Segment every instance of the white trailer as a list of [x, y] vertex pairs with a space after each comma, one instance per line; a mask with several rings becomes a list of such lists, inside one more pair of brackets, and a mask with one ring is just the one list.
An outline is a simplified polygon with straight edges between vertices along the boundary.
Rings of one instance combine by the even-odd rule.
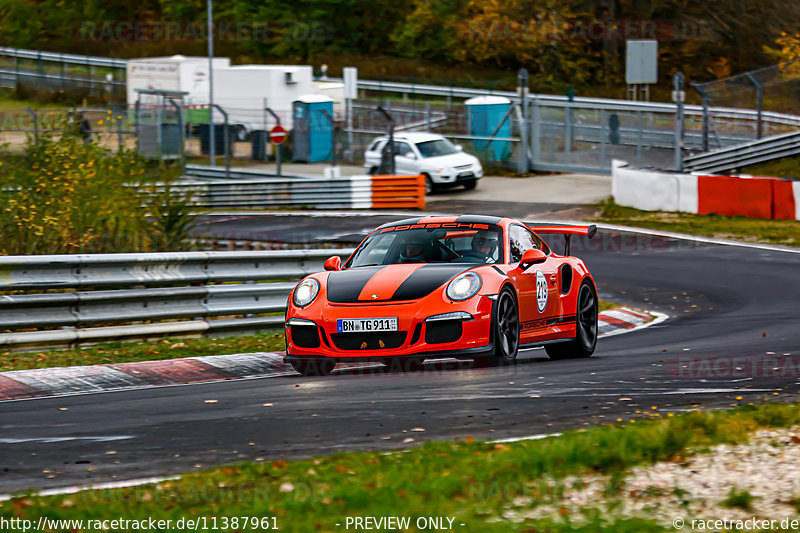
[[[264, 108], [268, 107], [278, 115], [283, 126], [290, 130], [292, 126], [292, 103], [297, 97], [313, 92], [312, 78], [313, 74], [311, 66], [282, 65], [244, 65], [214, 69], [214, 100], [228, 113], [229, 124], [237, 126], [237, 137], [242, 141], [251, 130], [269, 130], [276, 122]], [[215, 121], [221, 121], [220, 117], [215, 116]]]
[[[180, 55], [175, 56], [135, 59], [129, 60], [127, 64], [127, 102], [130, 107], [135, 104], [138, 97], [135, 89], [158, 89], [188, 92], [188, 97], [200, 103], [201, 98], [206, 100], [202, 103], [208, 103], [209, 86], [208, 81], [208, 57], [188, 57]], [[214, 70], [230, 67], [230, 58], [220, 57], [213, 60]], [[142, 98], [143, 103], [148, 103], [144, 94]]]
[[[264, 108], [269, 106], [280, 118], [281, 124], [288, 129], [292, 128], [292, 102], [301, 96], [317, 92], [337, 97], [341, 84], [333, 82], [314, 84], [312, 67], [303, 65], [251, 65], [231, 66], [229, 57], [214, 58], [214, 102], [227, 112], [229, 125], [234, 126], [238, 140], [245, 140], [252, 130], [268, 130], [277, 123]], [[135, 89], [158, 89], [188, 92], [184, 100], [186, 108], [185, 120], [190, 126], [208, 122], [209, 85], [208, 80], [208, 58], [177, 56], [146, 58], [129, 60], [127, 70], [127, 99], [130, 106], [135, 104], [139, 96]], [[223, 123], [223, 118], [219, 112], [214, 112], [215, 123]], [[157, 103], [154, 96], [151, 103], [146, 95], [142, 95], [142, 104]]]

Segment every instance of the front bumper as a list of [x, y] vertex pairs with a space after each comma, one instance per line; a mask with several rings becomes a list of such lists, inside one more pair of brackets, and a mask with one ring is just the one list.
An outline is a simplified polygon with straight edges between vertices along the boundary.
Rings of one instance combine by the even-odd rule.
[[[464, 302], [453, 303], [444, 308], [437, 306], [434, 311], [426, 300], [414, 302], [341, 305], [324, 304], [324, 313], [322, 306], [297, 309], [290, 307], [286, 322], [287, 359], [317, 359], [321, 357], [345, 361], [384, 360], [388, 358], [419, 357], [473, 357], [490, 354], [493, 350], [492, 339], [492, 321], [494, 300], [485, 295], [474, 297]], [[337, 319], [370, 318], [377, 317], [398, 317], [398, 332], [383, 332], [339, 333], [337, 329]], [[466, 312], [472, 319], [455, 318], [431, 321], [425, 319], [448, 312]]]
[[483, 169], [479, 167], [478, 168], [466, 169], [447, 174], [438, 174], [432, 173], [431, 176], [434, 183], [441, 184], [447, 184], [452, 185], [461, 184], [465, 182], [480, 179], [483, 175]]

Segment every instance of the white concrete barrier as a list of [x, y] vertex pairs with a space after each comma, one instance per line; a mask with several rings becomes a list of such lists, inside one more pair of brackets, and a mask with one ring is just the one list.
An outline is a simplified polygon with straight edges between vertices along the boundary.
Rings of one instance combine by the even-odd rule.
[[800, 181], [794, 181], [792, 185], [795, 207], [795, 220], [800, 220]]
[[712, 213], [735, 216], [745, 216], [769, 219], [791, 219], [800, 220], [800, 181], [793, 181], [785, 178], [759, 177], [747, 175], [731, 176], [708, 175], [700, 173], [677, 173], [630, 168], [626, 161], [614, 160], [612, 164], [612, 193], [617, 204], [649, 211], [675, 211], [704, 214]]
[[620, 205], [651, 211], [678, 211], [698, 213], [698, 193], [697, 176], [692, 174], [661, 172], [629, 168], [626, 161], [614, 160], [612, 164], [612, 193], [616, 202]]

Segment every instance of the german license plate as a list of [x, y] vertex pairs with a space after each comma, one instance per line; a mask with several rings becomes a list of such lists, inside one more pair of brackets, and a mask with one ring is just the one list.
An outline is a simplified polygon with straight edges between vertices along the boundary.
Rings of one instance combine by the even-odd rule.
[[387, 318], [349, 319], [337, 319], [337, 330], [339, 333], [360, 332], [377, 332], [398, 331], [398, 317], [389, 317]]
[[474, 177], [474, 173], [470, 171], [466, 171], [468, 172], [462, 172], [458, 174], [458, 177], [461, 178]]

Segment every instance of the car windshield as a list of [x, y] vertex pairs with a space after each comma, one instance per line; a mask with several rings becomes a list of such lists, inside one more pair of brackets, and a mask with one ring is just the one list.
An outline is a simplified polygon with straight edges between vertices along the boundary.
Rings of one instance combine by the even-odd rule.
[[423, 158], [435, 157], [453, 154], [458, 152], [457, 148], [447, 139], [441, 139], [437, 140], [434, 140], [416, 143], [416, 145]]
[[413, 263], [471, 263], [486, 264], [501, 263], [503, 259], [502, 232], [498, 226], [478, 223], [436, 223], [393, 226], [376, 231], [358, 248], [345, 268], [368, 266]]

